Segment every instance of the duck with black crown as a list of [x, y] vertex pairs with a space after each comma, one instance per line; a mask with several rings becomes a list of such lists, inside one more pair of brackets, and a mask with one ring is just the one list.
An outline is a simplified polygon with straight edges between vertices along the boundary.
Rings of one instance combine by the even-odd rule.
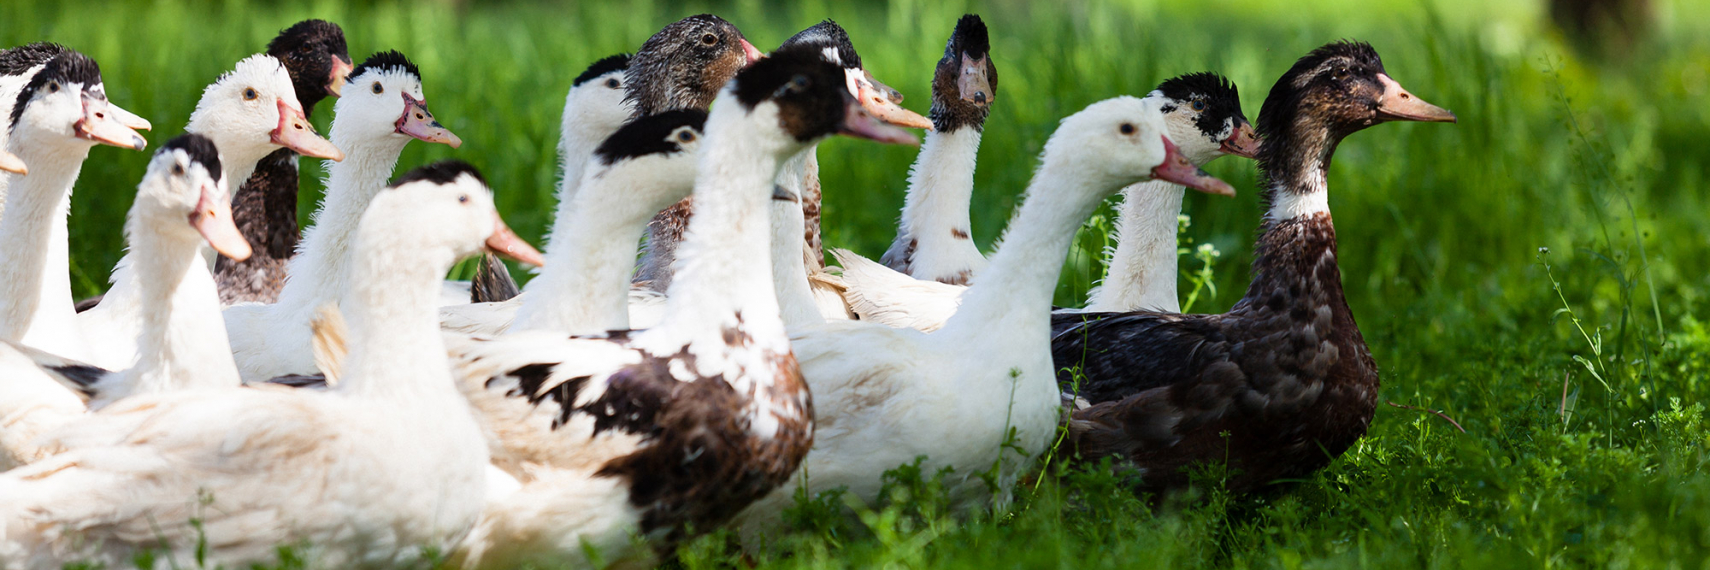
[[1257, 128], [1263, 141], [1258, 156], [1264, 198], [1269, 207], [1258, 239], [1249, 290], [1230, 312], [1218, 315], [1178, 315], [1147, 312], [1082, 314], [1083, 324], [1056, 330], [1053, 348], [1060, 383], [1094, 404], [1074, 413], [1069, 431], [1083, 461], [1110, 457], [1140, 473], [1143, 491], [1166, 491], [1187, 486], [1190, 466], [1223, 460], [1236, 474], [1225, 483], [1232, 492], [1252, 491], [1277, 480], [1305, 477], [1328, 464], [1365, 434], [1374, 413], [1379, 382], [1378, 369], [1346, 303], [1336, 256], [1337, 244], [1327, 200], [1327, 168], [1341, 139], [1374, 124], [1393, 121], [1454, 122], [1455, 115], [1415, 97], [1388, 75], [1376, 51], [1366, 43], [1338, 42], [1319, 47], [1295, 63], [1275, 84], [1262, 107]]

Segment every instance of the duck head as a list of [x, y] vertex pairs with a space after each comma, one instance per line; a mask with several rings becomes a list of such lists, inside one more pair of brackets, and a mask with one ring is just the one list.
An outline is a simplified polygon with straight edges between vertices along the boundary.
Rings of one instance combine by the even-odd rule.
[[966, 127], [982, 129], [996, 95], [998, 82], [995, 63], [991, 61], [987, 28], [978, 15], [968, 14], [959, 20], [947, 44], [943, 58], [937, 63], [932, 86], [932, 106], [929, 113], [935, 131], [947, 132]]
[[[1323, 152], [1333, 152], [1334, 141], [1378, 123], [1393, 121], [1455, 122], [1456, 116], [1447, 110], [1428, 103], [1409, 92], [1388, 75], [1376, 51], [1368, 43], [1343, 41], [1327, 44], [1302, 57], [1276, 82], [1261, 108], [1258, 131], [1267, 141], [1276, 136], [1284, 136], [1300, 144], [1322, 136], [1329, 143]], [[1268, 157], [1273, 152], [1261, 152]]]
[[567, 96], [566, 110], [571, 116], [567, 119], [582, 126], [580, 131], [604, 133], [614, 131], [631, 118], [632, 110], [627, 98], [627, 81], [626, 72], [632, 57], [627, 54], [616, 54], [596, 61], [575, 78]]
[[435, 267], [439, 275], [445, 273], [457, 260], [488, 252], [537, 266], [543, 264], [542, 256], [536, 249], [518, 237], [499, 216], [486, 181], [474, 167], [461, 161], [451, 160], [417, 168], [407, 173], [374, 198], [362, 221], [360, 240], [384, 239], [403, 246], [403, 242], [412, 242], [407, 247], [427, 249], [440, 266]]
[[1174, 77], [1162, 83], [1146, 97], [1159, 100], [1170, 138], [1191, 162], [1199, 167], [1225, 154], [1255, 158], [1259, 144], [1254, 128], [1242, 112], [1237, 88], [1230, 80], [1214, 73], [1202, 72]]
[[204, 240], [222, 255], [241, 261], [251, 256], [252, 249], [234, 224], [219, 154], [212, 140], [194, 133], [188, 133], [171, 139], [156, 152], [139, 187], [128, 224], [141, 223], [147, 227], [128, 227], [127, 231], [134, 236], [139, 231], [151, 231], [189, 241]]
[[761, 58], [761, 54], [734, 25], [710, 13], [688, 17], [668, 25], [645, 42], [630, 61], [626, 79], [627, 100], [633, 104], [636, 117], [677, 109], [706, 109], [722, 88], [739, 70]]
[[[62, 45], [49, 42], [38, 42], [0, 51], [0, 75], [13, 76], [25, 74], [45, 64], [53, 58], [76, 51]], [[149, 121], [117, 106], [109, 103], [107, 112], [122, 125], [135, 130], [151, 130], [152, 126]]]
[[399, 52], [387, 51], [374, 54], [352, 71], [350, 85], [335, 106], [334, 138], [354, 144], [363, 144], [367, 141], [384, 140], [398, 144], [407, 143], [410, 139], [446, 144], [455, 149], [461, 145], [461, 139], [439, 123], [428, 109], [418, 68]]
[[1199, 170], [1170, 139], [1159, 101], [1124, 96], [1098, 102], [1065, 119], [1045, 145], [1042, 168], [1068, 168], [1098, 182], [1093, 187], [1112, 192], [1131, 184], [1155, 179], [1168, 181], [1211, 194], [1234, 196], [1234, 190], [1226, 183]]
[[281, 61], [287, 69], [299, 102], [307, 112], [312, 112], [313, 107], [327, 96], [339, 97], [353, 67], [342, 29], [336, 24], [322, 20], [313, 19], [300, 22], [284, 30], [269, 43], [266, 53]]
[[726, 90], [751, 117], [774, 123], [786, 142], [771, 150], [779, 153], [778, 158], [790, 156], [830, 136], [838, 134], [893, 144], [917, 144], [915, 137], [903, 130], [887, 124], [869, 112], [866, 106], [854, 98], [847, 86], [845, 68], [826, 60], [822, 52], [810, 46], [783, 47], [741, 72]]
[[651, 214], [689, 195], [693, 189], [707, 112], [693, 109], [683, 109], [640, 117], [624, 125], [602, 142], [594, 152], [592, 162], [584, 172], [585, 185], [595, 184], [594, 180], [626, 189], [624, 200], [644, 205], [637, 210]]
[[207, 88], [192, 115], [186, 130], [204, 135], [215, 142], [230, 167], [237, 164], [252, 164], [277, 148], [286, 147], [305, 156], [342, 160], [344, 155], [337, 147], [317, 134], [307, 119], [297, 97], [287, 70], [276, 58], [263, 54], [256, 54], [245, 59]]
[[868, 114], [890, 124], [909, 128], [932, 129], [932, 122], [914, 112], [901, 107], [902, 96], [899, 92], [880, 82], [864, 68], [862, 62], [845, 29], [832, 20], [828, 19], [798, 33], [785, 41], [779, 49], [806, 49], [816, 51], [823, 60], [837, 65], [842, 69], [845, 87]]
[[49, 150], [65, 146], [87, 146], [99, 144], [141, 150], [146, 147], [146, 140], [127, 125], [108, 103], [98, 66], [95, 61], [75, 51], [67, 50], [46, 61], [18, 93], [9, 118], [12, 138], [27, 145], [40, 145]]

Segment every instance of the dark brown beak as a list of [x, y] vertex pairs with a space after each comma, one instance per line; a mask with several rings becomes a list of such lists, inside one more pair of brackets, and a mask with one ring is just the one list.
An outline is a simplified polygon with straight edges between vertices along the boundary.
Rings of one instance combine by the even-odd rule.
[[1379, 118], [1386, 121], [1457, 122], [1457, 118], [1452, 112], [1424, 101], [1413, 95], [1386, 74], [1380, 73], [1377, 77], [1384, 88], [1377, 110]]

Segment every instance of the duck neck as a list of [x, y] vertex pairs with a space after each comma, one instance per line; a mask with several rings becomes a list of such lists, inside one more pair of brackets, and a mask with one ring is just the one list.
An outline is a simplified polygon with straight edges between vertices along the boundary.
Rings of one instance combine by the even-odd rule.
[[567, 102], [561, 129], [561, 137], [558, 147], [561, 176], [557, 189], [558, 210], [555, 219], [561, 220], [567, 218], [582, 182], [587, 163], [600, 143], [612, 134], [611, 130], [599, 132], [593, 121], [580, 116], [572, 103]]
[[768, 219], [781, 151], [761, 133], [755, 123], [776, 125], [776, 121], [754, 120], [742, 106], [728, 103], [710, 115], [694, 190], [695, 214], [691, 219], [675, 265], [675, 276], [667, 292], [666, 318], [649, 335], [647, 346], [663, 341], [657, 348], [674, 352], [687, 343], [690, 352], [705, 360], [730, 348], [730, 334], [740, 334], [763, 347], [772, 346], [779, 354], [788, 350], [777, 299], [772, 287], [773, 272]]
[[355, 246], [349, 286], [338, 305], [347, 317], [349, 349], [337, 389], [350, 394], [396, 402], [455, 407], [458, 403], [439, 330], [437, 308], [439, 291], [444, 272], [454, 262], [449, 251], [421, 252], [413, 256], [400, 255], [410, 247], [389, 242], [397, 239], [378, 231], [363, 235], [364, 242]]
[[1105, 186], [1113, 191], [1121, 183], [1092, 179], [1072, 165], [1048, 160], [1035, 176], [1018, 212], [1011, 221], [998, 249], [980, 279], [963, 294], [961, 306], [942, 329], [942, 334], [954, 337], [992, 335], [1029, 342], [1042, 342], [1049, 333], [1051, 302], [1062, 266], [1077, 229], [1098, 205]]
[[280, 147], [271, 143], [259, 144], [255, 141], [253, 133], [239, 133], [226, 126], [219, 123], [215, 113], [199, 112], [194, 115], [185, 130], [189, 133], [200, 134], [209, 138], [220, 151], [223, 175], [228, 185], [234, 192], [227, 192], [225, 198], [230, 204], [235, 194], [235, 190], [241, 189], [255, 170], [259, 161]]
[[773, 180], [774, 189], [769, 209], [771, 232], [770, 242], [773, 288], [785, 323], [791, 328], [825, 321], [813, 297], [808, 278], [811, 248], [807, 241], [806, 203], [810, 198], [806, 189], [809, 170], [818, 170], [814, 167], [817, 143], [784, 161]]
[[1107, 273], [1101, 286], [1092, 291], [1086, 310], [1093, 312], [1118, 312], [1149, 310], [1174, 313], [1181, 311], [1177, 295], [1177, 232], [1184, 191], [1184, 186], [1160, 180], [1154, 180], [1124, 187], [1117, 223], [1117, 245], [1109, 260]]
[[77, 330], [69, 281], [68, 224], [71, 191], [92, 145], [80, 140], [71, 143], [45, 144], [41, 140], [54, 140], [38, 130], [21, 125], [14, 132], [7, 148], [30, 166], [29, 175], [0, 174], [10, 180], [5, 214], [0, 222], [0, 282], [0, 334], [6, 340], [16, 341], [69, 358], [86, 359], [84, 342]]
[[[213, 279], [201, 257], [201, 237], [187, 228], [144, 227], [144, 222], [135, 213], [127, 224], [127, 233], [132, 245], [131, 268], [141, 289], [141, 328], [137, 338], [138, 358], [136, 365], [122, 373], [133, 388], [130, 393], [153, 393], [184, 389], [230, 387], [240, 384], [221, 314], [221, 306]], [[162, 216], [152, 225], [183, 224], [182, 218]]]
[[917, 159], [911, 170], [908, 188], [896, 238], [883, 259], [886, 265], [917, 278], [956, 284], [967, 284], [972, 274], [986, 266], [986, 259], [971, 240], [970, 204], [981, 130], [973, 126], [965, 126], [946, 132], [928, 132]]
[[1280, 133], [1266, 133], [1258, 161], [1263, 199], [1269, 206], [1256, 246], [1249, 289], [1237, 308], [1264, 305], [1279, 291], [1292, 292], [1294, 300], [1314, 306], [1329, 304], [1342, 313], [1347, 311], [1341, 292], [1339, 267], [1336, 262], [1336, 237], [1328, 205], [1327, 171], [1338, 143], [1346, 133], [1337, 133], [1304, 117], [1286, 125], [1287, 129]]
[[553, 227], [541, 273], [523, 288], [527, 292], [512, 329], [517, 330], [550, 330], [576, 334], [589, 334], [630, 328], [628, 318], [629, 283], [636, 245], [653, 213], [675, 201], [681, 194], [651, 201], [638, 199], [631, 193], [659, 194], [658, 183], [645, 180], [649, 173], [633, 168], [587, 169], [573, 203], [562, 210]]
[[360, 137], [340, 127], [336, 120], [331, 130], [332, 144], [346, 151], [345, 160], [327, 164], [326, 196], [314, 217], [314, 225], [305, 231], [300, 252], [288, 265], [288, 278], [280, 294], [279, 304], [297, 311], [306, 318], [322, 304], [335, 301], [349, 282], [352, 243], [364, 211], [375, 196], [384, 188], [409, 138], [400, 136]]

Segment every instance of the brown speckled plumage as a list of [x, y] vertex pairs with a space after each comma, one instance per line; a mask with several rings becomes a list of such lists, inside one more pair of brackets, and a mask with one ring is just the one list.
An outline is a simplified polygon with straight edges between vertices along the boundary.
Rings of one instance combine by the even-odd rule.
[[[1365, 434], [1373, 417], [1380, 382], [1378, 369], [1345, 301], [1336, 256], [1336, 234], [1329, 211], [1304, 212], [1288, 219], [1267, 219], [1257, 243], [1252, 280], [1245, 296], [1225, 315], [1186, 315], [1147, 312], [1062, 314], [1054, 317], [1053, 356], [1058, 369], [1079, 368], [1079, 377], [1067, 370], [1059, 375], [1060, 384], [1092, 404], [1074, 412], [1069, 433], [1083, 460], [1111, 456], [1140, 472], [1144, 490], [1163, 491], [1187, 485], [1189, 466], [1226, 461], [1233, 472], [1224, 483], [1235, 492], [1251, 491], [1280, 479], [1300, 479], [1327, 465]], [[1257, 128], [1264, 141], [1258, 158], [1267, 203], [1326, 191], [1323, 177], [1342, 137], [1387, 119], [1379, 115], [1381, 62], [1368, 44], [1332, 43], [1305, 56], [1278, 81], [1264, 103]]]

